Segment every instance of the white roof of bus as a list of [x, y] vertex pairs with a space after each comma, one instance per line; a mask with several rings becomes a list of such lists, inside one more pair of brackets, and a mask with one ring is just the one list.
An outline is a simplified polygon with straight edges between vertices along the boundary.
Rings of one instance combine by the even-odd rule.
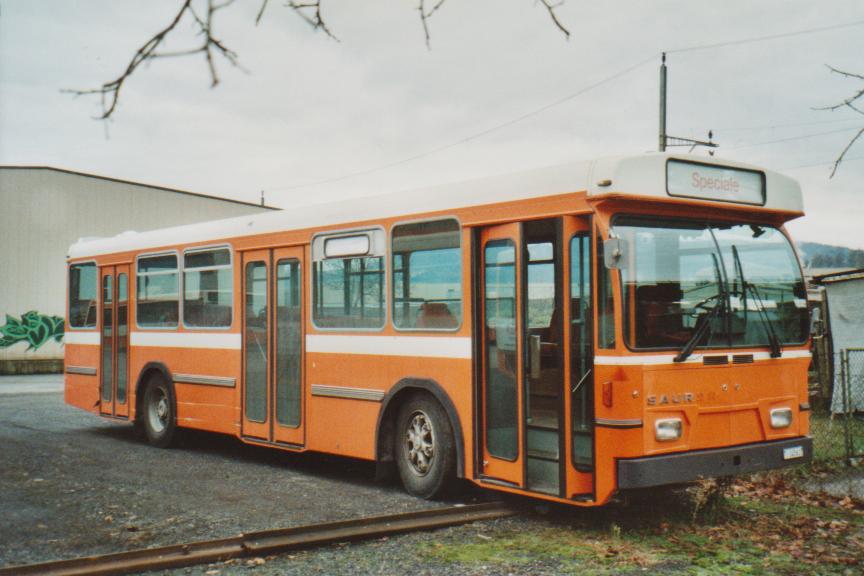
[[[702, 156], [651, 153], [639, 156], [618, 157], [547, 167], [521, 172], [377, 196], [358, 198], [323, 204], [308, 205], [272, 212], [141, 232], [125, 232], [113, 237], [81, 239], [69, 248], [69, 257], [75, 259], [103, 254], [275, 232], [340, 224], [531, 198], [586, 190], [590, 196], [623, 193], [669, 198], [666, 192], [666, 158], [675, 158], [703, 163], [755, 170], [761, 169], [746, 164]], [[795, 180], [774, 172], [762, 170], [766, 176], [766, 202], [763, 209], [803, 212], [800, 187]], [[611, 181], [611, 185], [598, 186], [598, 182]]]

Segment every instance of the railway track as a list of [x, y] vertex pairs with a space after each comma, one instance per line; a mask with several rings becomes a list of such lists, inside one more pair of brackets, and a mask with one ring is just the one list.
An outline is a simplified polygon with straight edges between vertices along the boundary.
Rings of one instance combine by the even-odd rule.
[[376, 538], [381, 536], [432, 529], [515, 515], [515, 510], [499, 502], [472, 505], [464, 505], [405, 513], [255, 532], [223, 539], [203, 541], [27, 565], [0, 568], [0, 576], [13, 575], [39, 575], [62, 576], [120, 574], [181, 567], [197, 564], [218, 562], [245, 556], [259, 556], [290, 550], [309, 548], [325, 544]]

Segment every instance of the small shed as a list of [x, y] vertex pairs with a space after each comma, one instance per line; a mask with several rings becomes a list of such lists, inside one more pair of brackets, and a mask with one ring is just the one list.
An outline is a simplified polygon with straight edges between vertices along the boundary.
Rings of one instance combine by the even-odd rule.
[[[831, 405], [832, 412], [864, 411], [864, 268], [822, 275], [814, 277], [814, 282], [824, 286], [827, 312], [827, 333], [830, 337], [834, 358], [834, 384]], [[842, 350], [859, 349], [863, 351], [853, 353], [849, 358], [847, 378], [851, 385], [848, 406], [844, 402], [841, 383], [844, 367], [840, 357]]]

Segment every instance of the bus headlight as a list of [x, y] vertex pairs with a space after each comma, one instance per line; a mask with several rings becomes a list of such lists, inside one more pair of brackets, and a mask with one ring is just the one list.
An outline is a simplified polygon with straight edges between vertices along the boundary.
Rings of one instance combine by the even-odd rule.
[[667, 419], [660, 419], [655, 422], [655, 437], [657, 441], [672, 441], [680, 438], [682, 433], [682, 421], [678, 418], [671, 418]]
[[784, 428], [790, 426], [792, 422], [792, 409], [787, 407], [788, 408], [775, 408], [770, 411], [770, 417], [771, 427], [775, 429]]

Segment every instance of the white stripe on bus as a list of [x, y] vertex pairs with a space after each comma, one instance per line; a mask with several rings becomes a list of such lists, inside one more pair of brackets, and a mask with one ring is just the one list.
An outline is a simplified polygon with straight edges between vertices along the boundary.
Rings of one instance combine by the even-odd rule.
[[[658, 355], [620, 356], [595, 356], [594, 360], [594, 364], [599, 365], [643, 365], [676, 364], [674, 361], [676, 354]], [[803, 358], [811, 358], [811, 353], [807, 350], [782, 351], [782, 359]], [[728, 354], [729, 356], [741, 354], [742, 355], [752, 355], [754, 360], [767, 360], [771, 359], [769, 352], [734, 352]], [[702, 355], [693, 354], [685, 361], [681, 364], [694, 364], [702, 362]], [[709, 356], [716, 355], [716, 353], [707, 355]]]
[[131, 333], [131, 345], [136, 346], [178, 348], [218, 349], [241, 350], [241, 335], [237, 333], [217, 333], [187, 332], [183, 333], [173, 332], [145, 332], [137, 331]]
[[318, 335], [306, 335], [306, 351], [312, 353], [329, 353], [367, 355], [447, 358], [472, 359], [472, 342], [470, 337], [431, 337], [409, 336], [371, 336], [349, 335]]
[[100, 333], [97, 331], [83, 331], [67, 330], [64, 335], [64, 344], [83, 345], [100, 345]]

